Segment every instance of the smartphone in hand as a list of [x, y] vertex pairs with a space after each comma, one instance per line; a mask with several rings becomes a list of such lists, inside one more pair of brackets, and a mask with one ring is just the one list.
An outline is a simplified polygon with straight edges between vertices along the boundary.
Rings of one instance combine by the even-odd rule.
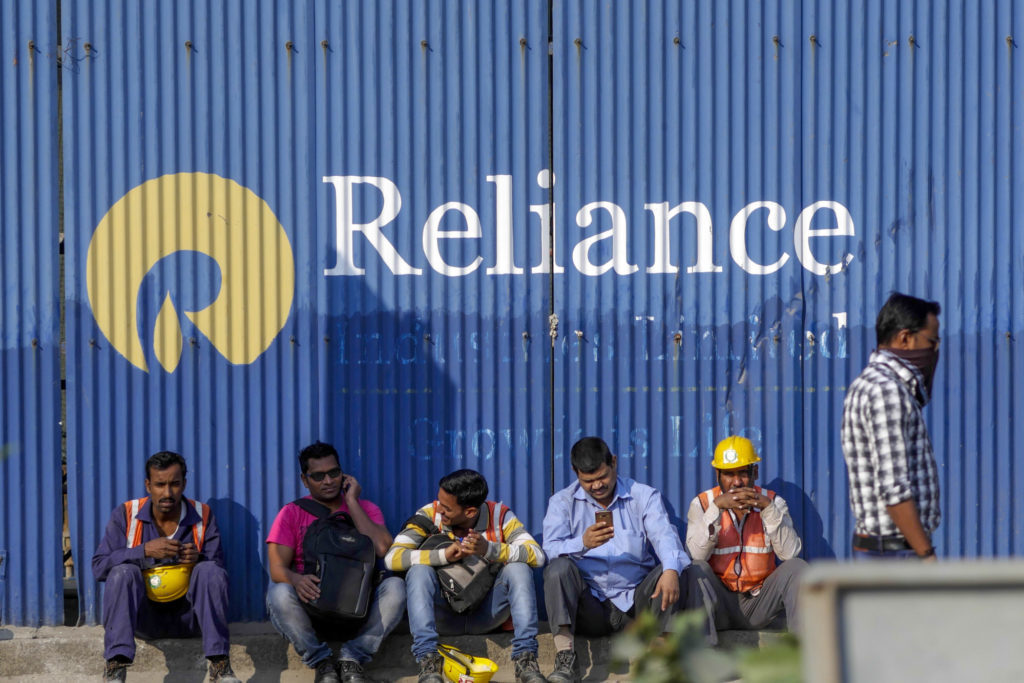
[[595, 518], [596, 523], [605, 522], [609, 526], [613, 526], [613, 515], [611, 511], [606, 510], [602, 510], [595, 513]]

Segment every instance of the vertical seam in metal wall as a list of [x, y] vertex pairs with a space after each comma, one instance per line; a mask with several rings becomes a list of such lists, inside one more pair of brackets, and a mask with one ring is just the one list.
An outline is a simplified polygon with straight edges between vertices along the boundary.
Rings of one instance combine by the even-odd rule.
[[547, 71], [548, 157], [549, 181], [547, 190], [548, 194], [549, 216], [548, 226], [549, 234], [548, 247], [550, 251], [549, 257], [551, 265], [548, 272], [549, 286], [549, 314], [548, 318], [551, 355], [549, 365], [549, 427], [550, 435], [549, 458], [550, 465], [549, 478], [549, 493], [553, 495], [555, 490], [555, 368], [556, 328], [551, 325], [555, 311], [555, 288], [554, 279], [556, 267], [554, 256], [556, 252], [556, 219], [554, 201], [555, 172], [554, 163], [554, 124], [553, 10], [554, 0], [548, 0], [547, 7], [548, 30], [547, 43]]
[[[62, 9], [61, 0], [55, 0], [56, 48], [56, 129], [57, 139], [56, 162], [58, 239], [56, 247], [58, 252], [59, 378], [60, 406], [61, 486], [60, 497], [62, 516], [62, 531], [60, 536], [61, 580], [63, 586], [65, 558], [63, 543], [63, 527], [71, 528], [67, 500], [67, 402], [66, 388], [67, 384], [66, 359], [66, 311], [65, 290], [66, 280], [64, 242], [64, 178], [62, 84], [63, 63], [62, 58]], [[81, 601], [78, 601], [78, 612], [75, 616], [76, 625], [80, 625], [82, 621]], [[75, 559], [72, 553], [72, 578], [77, 578]], [[75, 548], [72, 542], [69, 547]]]

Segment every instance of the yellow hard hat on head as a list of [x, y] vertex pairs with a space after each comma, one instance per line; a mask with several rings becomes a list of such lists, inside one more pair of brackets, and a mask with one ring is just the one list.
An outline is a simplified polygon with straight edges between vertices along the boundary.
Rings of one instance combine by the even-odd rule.
[[169, 602], [184, 596], [188, 590], [190, 578], [194, 564], [179, 564], [175, 565], [161, 565], [144, 570], [143, 575], [147, 596], [151, 600], [158, 602]]
[[715, 450], [712, 466], [717, 469], [728, 470], [742, 468], [760, 462], [760, 459], [752, 442], [748, 439], [737, 436], [730, 436], [719, 442]]

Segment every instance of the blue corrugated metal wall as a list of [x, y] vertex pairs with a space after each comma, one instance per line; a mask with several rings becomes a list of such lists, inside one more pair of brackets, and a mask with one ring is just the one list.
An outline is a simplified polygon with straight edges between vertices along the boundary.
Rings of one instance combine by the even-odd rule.
[[[85, 618], [98, 619], [97, 594], [87, 563], [112, 507], [142, 489], [144, 458], [161, 447], [181, 450], [190, 461], [189, 493], [210, 500], [227, 534], [234, 619], [262, 618], [264, 535], [279, 506], [301, 493], [294, 453], [313, 437], [331, 440], [394, 527], [432, 494], [438, 476], [458, 466], [477, 467], [535, 531], [550, 489], [569, 482], [568, 449], [584, 433], [602, 434], [619, 454], [624, 472], [662, 487], [677, 513], [711, 480], [708, 464], [715, 441], [732, 431], [751, 435], [766, 457], [761, 478], [790, 501], [809, 557], [846, 556], [850, 519], [838, 430], [843, 395], [873, 346], [874, 313], [892, 288], [937, 299], [944, 305], [942, 361], [928, 418], [942, 473], [944, 519], [937, 545], [945, 556], [1018, 554], [1024, 477], [1012, 458], [1020, 407], [1023, 248], [1013, 199], [1021, 194], [1021, 14], [1013, 3], [883, 3], [509, 2], [62, 3], [68, 404], [70, 515]], [[25, 62], [4, 66], [4, 195], [26, 171], [8, 97], [24, 97]], [[56, 216], [56, 191], [37, 181], [35, 200], [41, 226]], [[23, 248], [4, 281], [39, 253], [19, 232], [12, 239]], [[17, 623], [53, 620], [36, 616], [31, 601], [3, 614]], [[30, 17], [34, 3], [8, 3], [3, 16]], [[53, 469], [34, 477], [59, 492]], [[20, 417], [51, 426], [42, 408]], [[44, 255], [37, 282], [57, 271]]]
[[63, 619], [63, 595], [59, 324], [60, 320], [57, 137], [57, 27], [53, 4], [0, 1], [0, 44], [4, 45], [0, 69], [0, 240], [2, 246], [0, 326], [3, 343], [0, 366], [3, 407], [0, 413], [0, 623], [60, 624]]

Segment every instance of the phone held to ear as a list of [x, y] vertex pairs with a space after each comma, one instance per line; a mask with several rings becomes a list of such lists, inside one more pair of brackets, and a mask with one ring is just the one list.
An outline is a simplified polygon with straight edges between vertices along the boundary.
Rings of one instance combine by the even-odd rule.
[[595, 513], [596, 523], [605, 522], [609, 526], [613, 526], [613, 516], [611, 511], [606, 510], [602, 510]]

